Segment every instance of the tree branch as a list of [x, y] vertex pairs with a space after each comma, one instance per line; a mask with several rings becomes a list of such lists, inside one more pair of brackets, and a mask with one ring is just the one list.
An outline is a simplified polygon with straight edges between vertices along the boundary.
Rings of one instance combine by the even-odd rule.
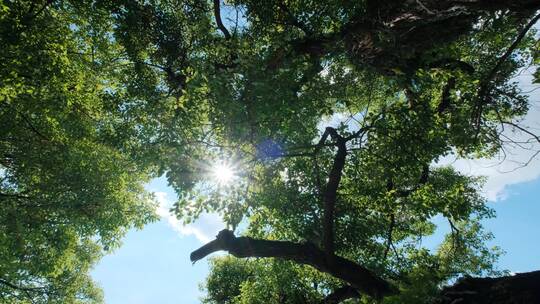
[[506, 124], [518, 129], [523, 132], [533, 137], [536, 141], [540, 143], [540, 137], [537, 135], [528, 130], [524, 127], [512, 122], [500, 120], [500, 121], [502, 124]]
[[540, 274], [540, 270], [526, 273], [519, 273], [514, 275], [492, 278], [478, 278], [466, 277], [459, 280], [452, 286], [444, 288], [436, 299], [434, 299], [433, 304], [446, 304], [467, 303], [488, 304], [507, 303], [540, 303]]
[[392, 236], [395, 225], [395, 216], [393, 212], [390, 216], [390, 223], [388, 232], [387, 237], [387, 245], [384, 252], [383, 259], [383, 263], [386, 262], [387, 257], [390, 249], [392, 245]]
[[327, 127], [325, 133], [328, 133], [336, 142], [338, 150], [335, 156], [331, 170], [329, 174], [328, 181], [323, 194], [324, 206], [324, 217], [323, 228], [324, 232], [323, 241], [325, 251], [329, 256], [333, 256], [334, 250], [334, 217], [335, 205], [337, 197], [337, 192], [345, 163], [347, 152], [345, 139], [340, 135], [337, 132], [334, 128]]
[[215, 0], [213, 1], [214, 7], [214, 13], [216, 21], [217, 27], [220, 29], [224, 36], [227, 40], [231, 38], [231, 36], [229, 32], [222, 22], [220, 8], [220, 0]]
[[14, 193], [6, 193], [0, 192], [0, 197], [6, 197], [22, 199], [30, 199], [30, 197], [25, 195]]
[[342, 302], [348, 299], [356, 298], [360, 298], [360, 293], [354, 288], [350, 286], [344, 286], [337, 289], [322, 300], [321, 304], [337, 304]]
[[430, 170], [428, 164], [424, 164], [422, 168], [422, 172], [418, 181], [418, 184], [413, 187], [409, 189], [400, 189], [396, 190], [396, 196], [399, 197], [403, 198], [407, 197], [424, 185], [428, 182]]
[[298, 263], [312, 266], [318, 270], [329, 274], [346, 282], [359, 291], [374, 298], [379, 298], [396, 293], [395, 289], [386, 281], [376, 275], [366, 268], [354, 262], [338, 256], [332, 255], [330, 263], [327, 254], [312, 243], [296, 243], [288, 241], [276, 241], [255, 239], [250, 237], [235, 237], [232, 231], [226, 229], [219, 232], [215, 240], [212, 241], [191, 253], [190, 258], [193, 263], [214, 252], [222, 250], [227, 251], [234, 256], [240, 258], [255, 257], [264, 258], [269, 257], [290, 260]]
[[10, 282], [2, 278], [0, 278], [0, 284], [6, 286], [11, 289], [23, 292], [26, 296], [26, 297], [32, 304], [35, 303], [32, 293], [41, 292], [41, 293], [45, 291], [46, 291], [46, 287], [23, 287]]
[[503, 63], [507, 60], [523, 39], [527, 33], [534, 25], [540, 18], [540, 14], [535, 15], [528, 23], [520, 32], [514, 41], [511, 45], [506, 51], [498, 60], [496, 64], [490, 71], [486, 78], [485, 82], [489, 82], [493, 79]]
[[[29, 23], [43, 12], [47, 7], [53, 3], [53, 0], [47, 0], [43, 6], [37, 11], [28, 17], [25, 21], [27, 23]], [[33, 2], [30, 10], [29, 13], [30, 14], [35, 6], [35, 5]]]
[[38, 291], [43, 290], [46, 288], [44, 287], [22, 287], [12, 283], [2, 278], [0, 278], [0, 283], [13, 289], [19, 290], [27, 292], [32, 291]]
[[17, 114], [22, 118], [30, 130], [43, 140], [47, 142], [51, 141], [50, 140], [49, 138], [42, 133], [36, 128], [28, 117], [23, 113], [18, 110], [17, 109], [14, 105], [10, 105], [9, 102], [7, 105]]
[[296, 27], [303, 31], [306, 35], [311, 35], [312, 33], [310, 29], [300, 22], [298, 20], [291, 12], [284, 1], [278, 1], [277, 6], [286, 16], [288, 19], [291, 25]]
[[480, 84], [478, 95], [477, 104], [472, 114], [473, 121], [479, 133], [479, 128], [481, 123], [481, 119], [483, 108], [486, 103], [486, 98], [489, 94], [490, 89], [489, 86], [490, 82], [495, 79], [496, 76], [503, 63], [508, 59], [529, 31], [540, 18], [540, 14], [536, 14], [527, 24], [520, 32], [514, 41], [511, 45], [506, 51], [497, 61], [497, 62]]
[[455, 77], [451, 77], [443, 88], [443, 90], [441, 98], [441, 102], [439, 103], [437, 111], [439, 115], [443, 114], [451, 105], [451, 100], [450, 96], [451, 90], [455, 89], [456, 79]]
[[449, 223], [451, 229], [452, 239], [452, 249], [457, 249], [460, 245], [459, 240], [460, 236], [459, 234], [460, 232], [453, 222], [449, 216], [447, 219]]

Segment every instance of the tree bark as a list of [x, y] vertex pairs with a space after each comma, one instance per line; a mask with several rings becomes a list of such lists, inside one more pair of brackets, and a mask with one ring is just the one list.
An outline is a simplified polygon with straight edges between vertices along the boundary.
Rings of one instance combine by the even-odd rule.
[[232, 231], [226, 229], [219, 232], [215, 240], [212, 241], [191, 253], [190, 258], [193, 263], [214, 252], [222, 250], [227, 251], [234, 256], [239, 258], [256, 257], [269, 257], [290, 260], [302, 264], [310, 265], [322, 272], [327, 273], [346, 282], [356, 289], [360, 292], [375, 298], [379, 299], [395, 293], [394, 289], [389, 283], [366, 268], [354, 262], [336, 255], [331, 255], [330, 262], [327, 254], [312, 243], [296, 243], [288, 241], [276, 241], [255, 239], [250, 237], [235, 237]]
[[347, 153], [346, 148], [346, 142], [344, 138], [340, 136], [334, 128], [329, 127], [325, 129], [336, 142], [338, 150], [334, 158], [333, 164], [330, 171], [327, 184], [323, 194], [324, 204], [324, 220], [323, 224], [324, 234], [324, 248], [328, 256], [332, 257], [334, 253], [334, 231], [335, 205], [337, 197], [337, 192], [342, 175], [342, 173], [345, 163]]
[[540, 271], [532, 271], [534, 272], [521, 273], [511, 276], [507, 276], [495, 278], [473, 278], [469, 277], [461, 279], [454, 285], [443, 289], [439, 297], [433, 304], [527, 304], [540, 303]]
[[231, 38], [231, 36], [229, 32], [225, 26], [224, 25], [222, 21], [221, 15], [220, 0], [214, 0], [213, 2], [214, 10], [214, 14], [217, 27], [218, 27], [223, 34], [225, 38], [227, 40]]
[[[423, 58], [423, 53], [428, 53], [435, 47], [450, 43], [469, 32], [482, 16], [497, 11], [505, 11], [526, 21], [540, 6], [540, 0], [415, 0], [407, 1], [389, 0], [385, 1], [375, 0], [368, 0], [366, 11], [361, 11], [338, 31], [321, 34], [316, 33], [292, 42], [293, 49], [298, 53], [320, 56], [334, 51], [345, 52], [353, 63], [359, 66], [370, 66], [384, 73], [391, 74], [397, 69], [404, 73], [420, 67], [430, 67], [432, 56], [427, 59]], [[463, 65], [452, 65], [447, 68], [463, 68]], [[441, 60], [453, 60], [456, 58], [437, 58]]]

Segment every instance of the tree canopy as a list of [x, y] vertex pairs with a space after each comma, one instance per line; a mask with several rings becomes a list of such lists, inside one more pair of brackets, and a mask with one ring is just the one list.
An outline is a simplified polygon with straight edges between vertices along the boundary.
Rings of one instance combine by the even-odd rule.
[[[191, 253], [194, 262], [222, 249], [234, 256], [212, 258], [204, 303], [338, 303], [344, 301], [398, 303], [427, 303], [437, 296], [442, 285], [464, 275], [501, 275], [493, 265], [501, 251], [486, 244], [493, 236], [482, 228], [482, 220], [495, 215], [480, 193], [482, 180], [436, 164], [443, 157], [453, 153], [462, 157], [489, 157], [503, 152], [509, 140], [504, 129], [514, 129], [540, 142], [539, 138], [520, 123], [530, 104], [513, 79], [520, 69], [537, 64], [540, 57], [533, 27], [539, 18], [539, 1], [453, 0], [378, 1], [218, 1], [192, 0], [0, 1], [0, 298], [8, 303], [100, 303], [100, 294], [87, 272], [102, 255], [117, 247], [126, 230], [156, 220], [155, 203], [143, 186], [150, 178], [165, 175], [180, 197], [171, 211], [188, 224], [207, 211], [220, 214], [228, 226], [212, 241]], [[435, 250], [422, 245], [422, 238], [436, 233], [435, 217], [444, 217], [452, 231]], [[231, 171], [228, 182], [215, 182], [213, 165], [221, 164]]]

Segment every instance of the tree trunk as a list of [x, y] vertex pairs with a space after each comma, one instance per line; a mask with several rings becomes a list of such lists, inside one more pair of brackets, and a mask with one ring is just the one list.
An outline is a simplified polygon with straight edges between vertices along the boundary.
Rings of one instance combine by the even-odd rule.
[[452, 286], [444, 288], [440, 296], [435, 302], [435, 304], [513, 304], [529, 304], [540, 303], [540, 271], [532, 271], [534, 272], [521, 273], [511, 276], [507, 276], [496, 278], [473, 278], [469, 277], [461, 279]]

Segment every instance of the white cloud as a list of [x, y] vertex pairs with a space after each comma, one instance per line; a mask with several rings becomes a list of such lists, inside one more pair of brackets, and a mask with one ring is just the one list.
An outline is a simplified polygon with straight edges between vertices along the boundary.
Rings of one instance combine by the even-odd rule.
[[[510, 194], [507, 186], [533, 180], [540, 177], [540, 155], [535, 155], [540, 149], [540, 144], [529, 135], [517, 129], [506, 125], [503, 135], [519, 143], [520, 144], [507, 144], [505, 147], [505, 154], [502, 154], [498, 157], [490, 159], [458, 159], [454, 156], [449, 156], [442, 159], [438, 162], [438, 165], [451, 165], [459, 171], [469, 175], [484, 176], [488, 179], [483, 190], [485, 197], [491, 201], [498, 201], [506, 199]], [[515, 79], [523, 91], [528, 93], [530, 105], [530, 110], [523, 120], [519, 122], [519, 126], [523, 127], [535, 134], [540, 134], [540, 85], [531, 83], [533, 79], [532, 74], [536, 68], [532, 68], [523, 70]]]
[[202, 243], [206, 243], [214, 239], [218, 232], [226, 226], [218, 215], [207, 213], [202, 214], [194, 223], [185, 225], [173, 214], [169, 210], [172, 205], [172, 201], [168, 199], [166, 192], [154, 192], [154, 194], [158, 203], [157, 213], [162, 219], [166, 220], [170, 227], [182, 235], [193, 235]]
[[[486, 183], [482, 190], [485, 197], [491, 201], [500, 201], [506, 199], [509, 195], [507, 186], [533, 180], [540, 177], [540, 154], [536, 155], [540, 148], [540, 144], [528, 134], [510, 126], [505, 126], [504, 136], [519, 143], [517, 144], [505, 144], [504, 153], [495, 158], [487, 159], [456, 159], [456, 155], [450, 155], [439, 160], [436, 165], [452, 165], [456, 170], [468, 175], [483, 176], [487, 178]], [[540, 84], [532, 84], [534, 67], [522, 71], [514, 80], [518, 82], [521, 89], [529, 95], [530, 108], [529, 113], [517, 124], [535, 134], [540, 134]], [[338, 127], [341, 123], [348, 124], [350, 130], [357, 129], [356, 121], [352, 120], [349, 115], [342, 113], [337, 113], [325, 118], [319, 123], [318, 128], [322, 134], [326, 126]], [[313, 141], [318, 143], [318, 137]]]
[[531, 157], [526, 153], [531, 151], [520, 151], [513, 156], [513, 160], [505, 160], [503, 161], [495, 159], [457, 159], [452, 156], [446, 157], [439, 161], [437, 165], [451, 165], [457, 170], [467, 175], [484, 176], [487, 178], [486, 182], [482, 191], [485, 197], [491, 201], [500, 201], [506, 199], [509, 195], [507, 186], [533, 180], [540, 176], [540, 161], [533, 161], [526, 166], [522, 167], [522, 165], [514, 162], [516, 159], [522, 161]]

